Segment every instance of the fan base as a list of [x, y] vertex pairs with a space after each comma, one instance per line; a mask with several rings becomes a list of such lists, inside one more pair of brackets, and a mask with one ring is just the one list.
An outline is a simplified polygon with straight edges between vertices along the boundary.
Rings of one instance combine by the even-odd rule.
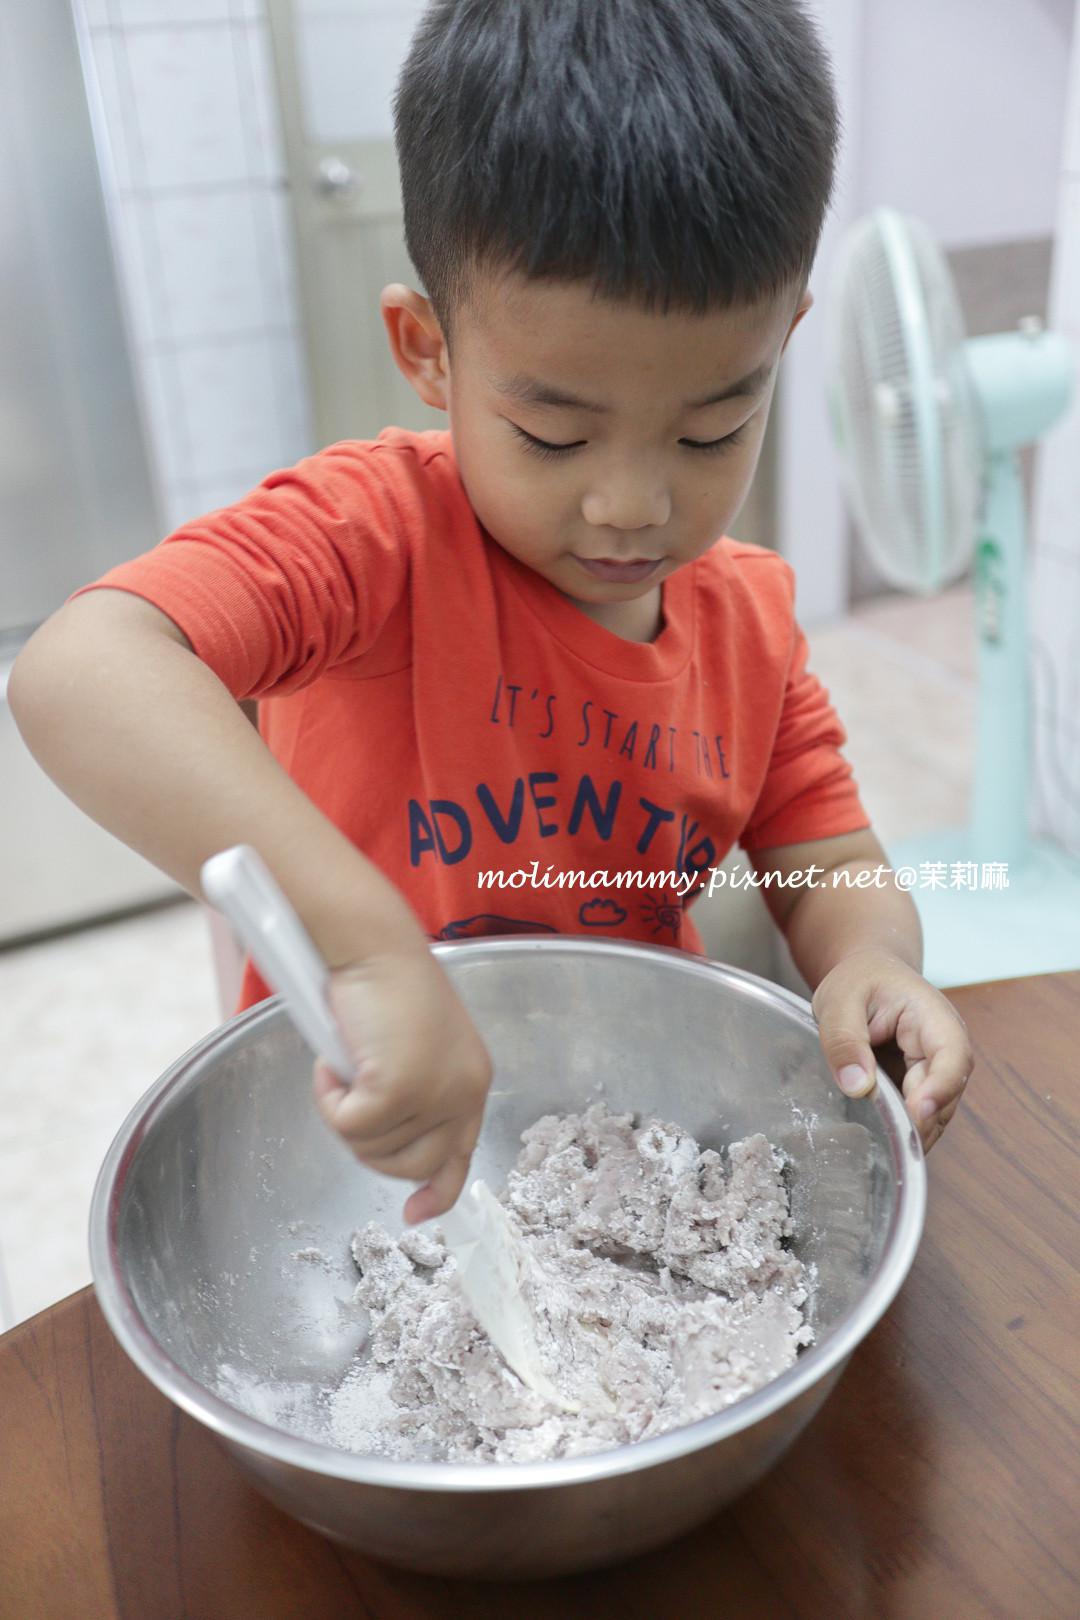
[[[921, 917], [924, 936], [924, 977], [938, 988], [1059, 971], [1080, 970], [1080, 862], [1050, 843], [1032, 839], [1025, 861], [1008, 865], [1008, 888], [928, 888], [921, 883], [921, 863], [947, 863], [946, 883], [951, 877], [953, 863], [973, 861], [971, 829], [953, 827], [888, 846], [892, 868], [910, 867], [919, 872], [920, 882], [910, 891]], [[984, 867], [975, 867], [981, 884]]]

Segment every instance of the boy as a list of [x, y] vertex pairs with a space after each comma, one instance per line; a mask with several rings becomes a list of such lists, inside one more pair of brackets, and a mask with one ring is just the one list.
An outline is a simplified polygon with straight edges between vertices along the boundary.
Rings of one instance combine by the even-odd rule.
[[[908, 1064], [903, 1092], [927, 1148], [952, 1115], [973, 1060], [961, 1020], [920, 974], [921, 936], [913, 902], [891, 883], [833, 887], [831, 873], [868, 874], [887, 865], [839, 748], [846, 736], [807, 664], [790, 567], [774, 553], [722, 537], [745, 498], [759, 453], [781, 353], [812, 302], [806, 285], [832, 184], [837, 117], [827, 60], [796, 0], [437, 0], [419, 24], [394, 103], [408, 247], [427, 296], [398, 284], [384, 289], [381, 310], [396, 363], [424, 401], [448, 412], [449, 432], [384, 431], [375, 442], [344, 441], [271, 476], [239, 502], [196, 520], [74, 597], [26, 644], [9, 689], [19, 727], [46, 771], [90, 814], [197, 894], [200, 864], [217, 849], [247, 841], [261, 850], [332, 968], [331, 1000], [359, 1063], [350, 1089], [316, 1065], [318, 1106], [367, 1165], [424, 1184], [405, 1205], [413, 1223], [444, 1212], [462, 1188], [492, 1073], [487, 1052], [427, 942], [492, 931], [592, 931], [701, 949], [685, 900], [738, 840], [760, 874], [819, 881], [763, 890], [808, 985], [832, 1072], [852, 1096], [873, 1088], [873, 1045], [895, 1035]], [[534, 869], [553, 880], [561, 870], [656, 873], [654, 888], [480, 887], [482, 871]], [[249, 965], [240, 1006], [267, 993]], [[261, 738], [233, 699], [258, 699]]]

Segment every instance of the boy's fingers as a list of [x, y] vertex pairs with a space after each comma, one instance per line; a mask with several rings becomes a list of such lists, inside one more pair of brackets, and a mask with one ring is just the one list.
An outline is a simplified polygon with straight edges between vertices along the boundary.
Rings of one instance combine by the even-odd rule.
[[346, 1085], [320, 1062], [316, 1064], [314, 1089], [317, 1103], [326, 1122], [349, 1140], [374, 1140], [404, 1127], [421, 1116], [421, 1112], [412, 1106], [413, 1092], [409, 1086], [395, 1090], [374, 1088], [368, 1084], [364, 1063], [360, 1064], [351, 1084]]
[[[380, 1155], [393, 1152], [406, 1145], [424, 1131], [445, 1121], [431, 1119], [421, 1126], [422, 1116], [418, 1111], [392, 1117], [380, 1129], [379, 1108], [364, 1113], [362, 1093], [346, 1086], [320, 1062], [316, 1063], [314, 1075], [314, 1092], [319, 1111], [326, 1123], [358, 1150], [362, 1146], [365, 1152]], [[382, 1113], [391, 1114], [392, 1110], [382, 1109]]]
[[423, 1132], [405, 1147], [388, 1154], [373, 1155], [364, 1148], [353, 1147], [358, 1157], [372, 1168], [380, 1173], [420, 1182], [434, 1181], [452, 1156], [463, 1155], [466, 1163], [469, 1155], [464, 1152], [460, 1120], [454, 1120]]
[[924, 1154], [928, 1154], [943, 1134], [944, 1126], [942, 1122], [935, 1120], [927, 1131], [921, 1135], [922, 1146]]
[[974, 1057], [965, 1026], [946, 1012], [942, 1018], [930, 1015], [920, 1030], [922, 1051], [926, 1055], [922, 1062], [911, 1065], [909, 1079], [920, 1066], [923, 1070], [910, 1086], [905, 1082], [904, 1093], [914, 1105], [915, 1118], [920, 1118], [922, 1105], [931, 1100], [935, 1105], [935, 1115], [956, 1104], [966, 1084], [974, 1063]]
[[902, 1093], [909, 1110], [913, 1109], [914, 1104], [925, 1088], [927, 1081], [928, 1064], [925, 1059], [919, 1058], [907, 1067], [902, 1082]]
[[957, 1091], [944, 1107], [940, 1107], [933, 1117], [942, 1129], [950, 1122], [955, 1113], [964, 1094], [969, 1076], [964, 1076]]
[[334, 1127], [355, 1154], [373, 1165], [392, 1159], [415, 1143], [442, 1129], [459, 1123], [455, 1116], [427, 1117], [417, 1114], [396, 1124], [389, 1130], [377, 1133], [361, 1134], [346, 1131], [336, 1121]]
[[417, 1114], [394, 1129], [375, 1137], [346, 1136], [345, 1140], [356, 1155], [375, 1167], [382, 1169], [391, 1165], [385, 1172], [397, 1175], [396, 1161], [416, 1145], [458, 1126], [460, 1122], [456, 1116], [426, 1118]]
[[[929, 1080], [918, 1082], [905, 1097], [908, 1112], [918, 1129], [924, 1153], [928, 1153], [941, 1137], [957, 1110], [967, 1081], [967, 1076], [963, 1076], [951, 1097], [942, 1106], [936, 1106], [928, 1113], [923, 1112], [923, 1103], [934, 1100], [936, 1091], [941, 1089], [939, 1082], [935, 1082], [935, 1091], [931, 1091]], [[921, 1062], [912, 1068], [923, 1070], [927, 1067]]]
[[445, 1213], [457, 1200], [465, 1183], [480, 1134], [483, 1116], [482, 1111], [466, 1123], [464, 1130], [459, 1130], [455, 1146], [444, 1164], [406, 1204], [404, 1213], [406, 1221], [411, 1224]]
[[314, 1064], [314, 1087], [316, 1099], [320, 1106], [326, 1101], [339, 1098], [345, 1094], [347, 1086], [327, 1064], [320, 1059]]
[[459, 1150], [451, 1155], [440, 1170], [406, 1202], [403, 1213], [407, 1224], [412, 1225], [441, 1215], [452, 1207], [460, 1195], [468, 1173], [471, 1154]]
[[836, 986], [814, 1009], [818, 1024], [820, 1041], [831, 1070], [842, 1090], [849, 1096], [862, 1097], [872, 1092], [876, 1083], [876, 1063], [869, 1041], [865, 987], [853, 986], [846, 989]]

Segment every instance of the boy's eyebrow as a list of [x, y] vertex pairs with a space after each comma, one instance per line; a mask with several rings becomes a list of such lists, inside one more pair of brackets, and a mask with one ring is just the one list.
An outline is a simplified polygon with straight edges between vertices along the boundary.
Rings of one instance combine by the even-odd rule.
[[[489, 381], [497, 391], [519, 403], [578, 409], [598, 414], [606, 414], [610, 407], [585, 400], [550, 385], [525, 373], [519, 372], [504, 381], [489, 375]], [[762, 391], [771, 377], [773, 368], [771, 364], [763, 364], [742, 378], [702, 399], [686, 402], [684, 409], [693, 410], [739, 397], [754, 397]]]

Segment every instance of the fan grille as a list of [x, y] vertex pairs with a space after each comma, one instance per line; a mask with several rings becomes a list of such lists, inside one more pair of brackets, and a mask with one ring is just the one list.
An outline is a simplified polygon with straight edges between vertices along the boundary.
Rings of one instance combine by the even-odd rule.
[[845, 491], [868, 552], [889, 583], [917, 593], [933, 592], [966, 570], [972, 552], [980, 495], [981, 450], [977, 404], [964, 353], [965, 333], [951, 274], [936, 241], [920, 220], [879, 209], [851, 228], [840, 245], [829, 302], [829, 396]]

